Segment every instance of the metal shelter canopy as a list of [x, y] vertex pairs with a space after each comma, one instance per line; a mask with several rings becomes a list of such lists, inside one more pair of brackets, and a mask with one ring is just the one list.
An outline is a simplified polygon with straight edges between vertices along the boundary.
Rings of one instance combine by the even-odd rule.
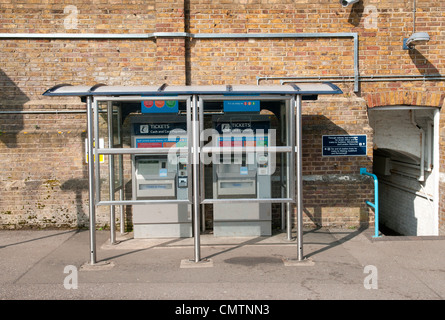
[[235, 95], [306, 95], [333, 94], [340, 94], [343, 92], [337, 86], [328, 82], [323, 83], [296, 84], [278, 85], [263, 85], [259, 86], [255, 85], [216, 85], [194, 86], [171, 86], [164, 84], [160, 86], [110, 86], [98, 84], [93, 86], [75, 86], [64, 84], [55, 86], [42, 94], [45, 96], [77, 96], [81, 97], [92, 96], [165, 96], [188, 95], [222, 95], [226, 96]]
[[[292, 97], [292, 103], [289, 112], [289, 118], [294, 120], [290, 130], [295, 133], [290, 153], [296, 155], [296, 187], [298, 260], [303, 260], [302, 217], [303, 212], [302, 177], [302, 138], [301, 105], [304, 97], [331, 94], [343, 94], [342, 90], [332, 83], [326, 82], [324, 83], [304, 83], [280, 85], [215, 85], [193, 86], [170, 86], [166, 84], [159, 86], [109, 86], [102, 84], [97, 84], [93, 86], [61, 84], [55, 86], [43, 93], [44, 96], [74, 96], [86, 98], [87, 106], [87, 128], [89, 191], [90, 238], [90, 264], [96, 264], [95, 215], [96, 204], [95, 192], [96, 178], [95, 171], [98, 171], [98, 162], [94, 163], [94, 153], [99, 151], [97, 144], [93, 147], [94, 137], [98, 135], [97, 122], [97, 100], [106, 101], [123, 101], [127, 99], [143, 101], [147, 97], [165, 97], [171, 99], [176, 96], [188, 96], [192, 97], [190, 109], [186, 112], [191, 112], [194, 121], [198, 123], [198, 96], [216, 96], [218, 100], [233, 99], [244, 96], [256, 96], [260, 99], [270, 97]], [[194, 216], [193, 230], [195, 241], [195, 255], [194, 260], [197, 264], [200, 260], [200, 238], [199, 212], [200, 202], [198, 188], [199, 164], [199, 131], [197, 125], [193, 125], [191, 149], [193, 156], [193, 199], [192, 203]], [[290, 205], [288, 201], [288, 225], [290, 225]], [[288, 239], [291, 240], [291, 227], [288, 227]]]

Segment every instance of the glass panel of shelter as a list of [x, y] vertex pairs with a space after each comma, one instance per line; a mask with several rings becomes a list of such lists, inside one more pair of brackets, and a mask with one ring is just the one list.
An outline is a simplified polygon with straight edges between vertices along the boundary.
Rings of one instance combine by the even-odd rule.
[[[191, 123], [191, 99], [172, 97], [153, 97], [135, 98], [128, 102], [140, 104], [141, 111], [131, 115], [131, 148], [145, 149], [143, 153], [131, 152], [132, 160], [133, 200], [178, 200], [187, 199], [191, 202], [191, 159], [190, 155], [192, 124], [200, 126], [201, 202], [206, 203], [234, 199], [262, 199], [266, 202], [293, 202], [292, 183], [288, 184], [288, 177], [292, 180], [293, 168], [291, 129], [292, 118], [289, 111], [293, 105], [292, 97], [269, 98], [259, 97], [227, 97], [209, 98], [200, 96], [199, 100], [203, 113], [198, 124]], [[108, 148], [122, 148], [122, 153], [126, 153], [122, 143], [122, 118], [121, 101], [113, 103], [113, 145], [108, 147], [107, 126], [107, 101], [98, 101], [98, 110], [99, 140], [103, 139]], [[115, 173], [121, 164], [121, 156], [115, 156]], [[176, 111], [166, 113], [156, 112], [164, 107], [172, 108]], [[117, 186], [121, 180], [117, 172], [114, 180]], [[244, 107], [251, 108], [244, 112], [236, 110]], [[153, 107], [153, 112], [146, 111]]]
[[218, 236], [268, 236], [272, 235], [273, 217], [278, 217], [279, 225], [283, 227], [282, 218], [285, 202], [293, 202], [291, 186], [287, 182], [292, 175], [293, 147], [290, 130], [293, 119], [290, 111], [293, 104], [293, 99], [253, 97], [243, 97], [201, 98], [199, 103], [201, 118], [201, 137], [200, 141], [201, 155], [201, 203], [212, 204], [213, 224], [213, 235]]
[[[218, 99], [205, 99], [199, 104], [203, 109], [203, 120], [201, 126], [201, 172], [204, 177], [200, 179], [204, 184], [201, 197], [205, 203], [218, 202], [223, 199], [267, 199], [273, 202], [281, 202], [289, 198], [286, 181], [290, 173], [288, 169], [291, 162], [291, 142], [288, 123], [290, 119], [288, 113], [292, 99], [262, 99], [258, 97], [242, 97], [230, 100], [225, 97]], [[258, 106], [249, 108], [249, 103]], [[246, 107], [247, 111], [243, 111]]]
[[[100, 159], [110, 159], [114, 156], [114, 181], [116, 188], [122, 185], [123, 180], [121, 167], [124, 161], [123, 155], [130, 156], [132, 164], [132, 200], [181, 200], [190, 201], [191, 197], [186, 179], [192, 173], [187, 164], [189, 160], [189, 144], [191, 128], [190, 113], [190, 98], [178, 97], [149, 97], [141, 99], [140, 97], [118, 98], [101, 97], [96, 99], [97, 109], [99, 115], [96, 119], [95, 140], [101, 141], [97, 150], [100, 155]], [[131, 124], [129, 129], [130, 137], [125, 139], [122, 124], [122, 114], [126, 106], [133, 106], [138, 105], [136, 113], [129, 114]], [[95, 164], [99, 173], [96, 177], [99, 205], [101, 200], [108, 200], [107, 193], [101, 185], [100, 175], [106, 176], [105, 166], [101, 166], [100, 162]], [[108, 103], [113, 100], [112, 117], [113, 136], [111, 144], [109, 143], [108, 130]], [[164, 107], [168, 108], [169, 113], [158, 112]], [[129, 148], [124, 146], [124, 141], [130, 144]], [[178, 176], [180, 171], [182, 178]], [[170, 109], [176, 110], [172, 113]]]

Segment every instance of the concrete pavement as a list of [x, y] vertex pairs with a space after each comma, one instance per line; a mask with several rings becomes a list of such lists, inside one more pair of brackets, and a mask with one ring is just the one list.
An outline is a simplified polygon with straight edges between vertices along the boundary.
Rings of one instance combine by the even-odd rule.
[[373, 229], [357, 230], [316, 229], [304, 231], [304, 255], [310, 263], [289, 266], [284, 263], [297, 258], [297, 245], [295, 241], [287, 241], [283, 232], [270, 237], [232, 238], [216, 238], [209, 234], [201, 236], [201, 256], [210, 262], [198, 268], [183, 263], [194, 257], [193, 239], [133, 239], [131, 234], [118, 236], [119, 243], [113, 246], [109, 242], [109, 231], [96, 231], [98, 265], [89, 266], [89, 232], [73, 230], [34, 230], [0, 231], [0, 299], [13, 300], [44, 299], [104, 299], [193, 300], [197, 299], [214, 300], [229, 300], [360, 299], [386, 300], [391, 299], [415, 300], [420, 299], [443, 299], [445, 295], [445, 237], [383, 237], [377, 240], [372, 238]]

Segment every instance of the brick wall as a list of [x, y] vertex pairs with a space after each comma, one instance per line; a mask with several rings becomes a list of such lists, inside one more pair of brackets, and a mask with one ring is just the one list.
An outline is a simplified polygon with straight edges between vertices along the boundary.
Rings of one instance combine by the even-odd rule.
[[[338, 97], [326, 97], [318, 101], [308, 101], [303, 104], [303, 161], [304, 191], [303, 189], [305, 220], [306, 225], [329, 226], [367, 226], [374, 221], [373, 214], [366, 205], [365, 201], [374, 201], [372, 180], [359, 174], [361, 167], [366, 168], [368, 172], [372, 172], [373, 136], [372, 128], [368, 124], [366, 103], [363, 99]], [[367, 135], [367, 156], [357, 157], [322, 157], [322, 135], [363, 135]]]
[[0, 156], [2, 164], [0, 170], [1, 174], [0, 224], [5, 228], [30, 227], [68, 227], [83, 226], [88, 220], [88, 178], [86, 168], [82, 163], [84, 159], [83, 140], [86, 136], [84, 128], [85, 118], [82, 114], [65, 114], [57, 115], [51, 114], [39, 115], [27, 114], [21, 116], [22, 130], [16, 130], [7, 124], [17, 121], [18, 115], [1, 116], [1, 127], [5, 132], [1, 135], [2, 142], [9, 146], [1, 148]]
[[[166, 1], [124, 0], [60, 2], [3, 0], [0, 9], [0, 33], [142, 33], [165, 32], [216, 33], [316, 33], [356, 32], [359, 36], [359, 63], [361, 75], [431, 75], [445, 72], [445, 6], [443, 1], [417, 0], [417, 19], [416, 30], [429, 32], [430, 42], [411, 51], [402, 50], [402, 40], [412, 34], [412, 1], [394, 0], [363, 0], [351, 7], [343, 8], [337, 1], [325, 0], [309, 3], [305, 0], [211, 0]], [[0, 110], [17, 111], [67, 109], [85, 109], [78, 99], [47, 99], [41, 95], [46, 89], [60, 83], [93, 85], [97, 83], [132, 85], [167, 84], [255, 84], [258, 76], [352, 76], [354, 52], [352, 39], [197, 39], [177, 37], [139, 40], [0, 39]], [[357, 176], [359, 167], [372, 168], [372, 133], [367, 122], [366, 107], [401, 104], [435, 106], [443, 106], [443, 81], [418, 81], [360, 82], [360, 92], [354, 93], [351, 81], [336, 82], [345, 92], [342, 98], [326, 98], [319, 102], [306, 102], [304, 112], [304, 160], [306, 215], [308, 223], [359, 225], [373, 220], [363, 202], [372, 195], [372, 183]], [[2, 225], [9, 227], [37, 225], [79, 225], [85, 221], [87, 194], [77, 191], [75, 179], [84, 184], [86, 166], [81, 160], [86, 126], [84, 113], [72, 114], [2, 114], [0, 118], [0, 161], [13, 165], [4, 166], [0, 179], [2, 184], [0, 217]], [[361, 158], [324, 159], [320, 155], [321, 132], [331, 133], [368, 134], [368, 156]], [[102, 209], [98, 224], [108, 224], [106, 209]], [[440, 205], [440, 227], [445, 226], [445, 207]], [[444, 158], [441, 154], [441, 172], [445, 172]], [[66, 219], [58, 213], [67, 208]], [[445, 141], [441, 131], [441, 147]], [[43, 203], [50, 189], [51, 196]], [[280, 83], [268, 80], [260, 83]], [[66, 183], [71, 190], [61, 188]], [[357, 196], [352, 201], [349, 193]], [[47, 149], [58, 152], [43, 152]]]

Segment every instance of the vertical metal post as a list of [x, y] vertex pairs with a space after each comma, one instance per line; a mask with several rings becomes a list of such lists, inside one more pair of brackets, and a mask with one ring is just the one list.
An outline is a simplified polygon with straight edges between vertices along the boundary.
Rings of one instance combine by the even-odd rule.
[[[120, 184], [119, 193], [119, 200], [124, 200], [124, 190], [123, 169], [123, 154], [119, 154], [119, 180]], [[122, 119], [122, 113], [121, 104], [119, 104], [118, 111], [117, 122], [117, 126], [118, 142], [120, 147], [122, 148], [122, 137], [121, 133]], [[120, 233], [123, 234], [125, 233], [125, 225], [124, 206], [120, 204]]]
[[[187, 196], [189, 201], [192, 205], [190, 205], [190, 210], [193, 212], [193, 186], [192, 184], [193, 180], [193, 157], [192, 153], [193, 149], [193, 133], [192, 110], [192, 103], [191, 99], [187, 99], [186, 105], [187, 139], [187, 169], [188, 185], [187, 192], [188, 190]], [[192, 212], [191, 215], [194, 216]]]
[[[119, 155], [119, 180], [121, 184], [119, 191], [119, 198], [120, 200], [124, 200], [124, 192], [123, 173], [123, 155]], [[124, 205], [120, 205], [120, 233], [123, 234], [125, 233], [125, 216]]]
[[[282, 198], [286, 197], [286, 191], [284, 181], [284, 169], [283, 171], [284, 156], [282, 152], [280, 155], [280, 162], [281, 168], [280, 172], [281, 192], [281, 196]], [[286, 224], [287, 220], [285, 203], [281, 203], [280, 205], [281, 215], [281, 231], [284, 231], [286, 228]]]
[[[204, 131], [204, 110], [203, 103], [204, 103], [202, 99], [198, 102], [199, 118], [199, 134], [201, 135]], [[200, 193], [201, 195], [201, 199], [205, 199], [204, 188], [205, 183], [204, 180], [204, 167], [200, 161], [199, 165], [200, 173], [200, 181], [201, 189]], [[201, 207], [201, 229], [204, 233], [205, 229], [205, 204], [202, 204]], [[199, 148], [201, 148], [203, 142], [200, 135], [199, 144]]]
[[93, 143], [93, 129], [92, 106], [92, 97], [88, 95], [87, 100], [87, 137], [88, 159], [88, 166], [89, 196], [89, 224], [90, 246], [90, 264], [96, 264], [96, 248], [95, 225], [95, 200], [94, 195], [95, 191], [94, 174], [94, 166]]
[[353, 37], [354, 47], [354, 92], [359, 92], [359, 60], [358, 56], [359, 44], [358, 34], [356, 32]]
[[291, 215], [292, 215], [291, 209], [292, 209], [291, 203], [287, 202], [286, 205], [286, 226], [287, 236], [287, 240], [290, 241], [292, 240], [292, 219]]
[[200, 136], [199, 128], [197, 96], [195, 95], [192, 99], [192, 111], [193, 119], [192, 124], [193, 142], [192, 146], [193, 158], [192, 165], [193, 163], [193, 208], [194, 218], [193, 222], [194, 238], [194, 259], [195, 263], [199, 262], [201, 258], [200, 255], [200, 206], [199, 183], [199, 134]]
[[296, 123], [296, 129], [297, 159], [296, 164], [297, 192], [297, 230], [298, 252], [298, 260], [301, 261], [303, 260], [303, 222], [302, 224], [303, 216], [303, 202], [302, 161], [302, 119], [301, 115], [302, 103], [302, 99], [301, 95], [296, 95], [296, 113], [295, 117]]
[[[280, 113], [280, 124], [282, 129], [280, 130], [281, 134], [281, 142], [286, 141], [287, 144], [287, 135], [288, 137], [287, 129], [284, 132], [283, 128], [287, 128], [286, 122], [287, 116], [284, 115], [287, 113], [287, 106], [289, 102], [286, 100], [284, 106], [281, 106]], [[285, 158], [285, 154], [280, 153], [280, 167], [281, 165], [280, 171], [281, 193], [281, 197], [284, 198], [288, 195], [286, 193], [285, 176], [285, 172], [283, 169]], [[286, 206], [285, 202], [280, 204], [281, 216], [281, 229], [283, 232], [286, 228], [287, 223]]]
[[99, 137], [99, 111], [98, 104], [96, 100], [93, 100], [93, 106], [94, 128], [94, 139], [93, 137], [94, 145], [94, 157], [95, 161], [94, 162], [95, 184], [95, 196], [98, 203], [101, 199], [100, 194], [100, 157], [98, 153], [99, 145], [100, 144]]
[[[287, 134], [288, 139], [287, 144], [291, 147], [291, 151], [288, 155], [287, 172], [287, 198], [295, 198], [295, 160], [295, 118], [294, 113], [295, 103], [295, 99], [291, 99], [290, 102], [287, 102], [288, 110], [288, 123], [287, 127], [288, 136]], [[287, 206], [287, 240], [292, 240], [292, 205], [288, 201]]]
[[[112, 102], [108, 100], [107, 105], [107, 113], [108, 135], [108, 144], [109, 148], [114, 148], [113, 129], [113, 109]], [[113, 201], [115, 199], [114, 194], [115, 185], [114, 172], [114, 155], [108, 155], [109, 165], [109, 191], [110, 201]], [[116, 244], [116, 231], [115, 206], [110, 204], [110, 240], [111, 244]]]

